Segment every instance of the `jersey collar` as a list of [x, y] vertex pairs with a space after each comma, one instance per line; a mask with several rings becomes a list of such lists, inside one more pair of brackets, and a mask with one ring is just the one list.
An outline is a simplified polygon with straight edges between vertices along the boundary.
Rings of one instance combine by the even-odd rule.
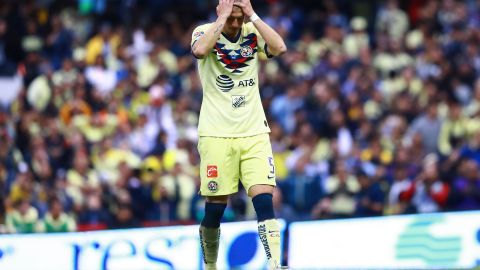
[[232, 39], [233, 38], [231, 38], [223, 32], [222, 33], [222, 34], [228, 41], [232, 43], [236, 43], [239, 40], [242, 30], [240, 30], [237, 35], [237, 36]]

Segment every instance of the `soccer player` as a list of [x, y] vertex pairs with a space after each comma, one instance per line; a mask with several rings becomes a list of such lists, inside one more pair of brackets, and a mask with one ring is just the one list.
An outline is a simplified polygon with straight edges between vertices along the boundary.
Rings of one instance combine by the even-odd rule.
[[[249, 0], [220, 0], [216, 9], [218, 17], [215, 22], [199, 26], [193, 31], [191, 46], [193, 55], [198, 59], [198, 68], [203, 90], [203, 101], [200, 114], [198, 148], [200, 155], [201, 194], [206, 197], [205, 214], [199, 230], [202, 250], [206, 269], [216, 269], [220, 232], [220, 222], [227, 204], [228, 196], [237, 192], [240, 180], [251, 198], [257, 215], [259, 236], [265, 250], [271, 270], [280, 268], [280, 240], [279, 225], [275, 219], [272, 203], [272, 195], [275, 185], [275, 172], [272, 151], [268, 133], [270, 132], [260, 98], [258, 76], [260, 52], [270, 58], [285, 53], [287, 49], [283, 39], [255, 13]], [[251, 22], [245, 23], [246, 17]]]

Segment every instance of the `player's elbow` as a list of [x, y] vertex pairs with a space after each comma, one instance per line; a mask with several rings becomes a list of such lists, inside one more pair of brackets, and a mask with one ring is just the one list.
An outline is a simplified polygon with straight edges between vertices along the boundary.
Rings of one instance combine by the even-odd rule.
[[286, 45], [284, 44], [282, 44], [279, 48], [279, 55], [281, 55], [287, 52], [287, 50], [288, 50]]
[[194, 44], [194, 46], [192, 48], [192, 54], [197, 58], [202, 59], [206, 57], [208, 53], [208, 50], [207, 50], [198, 44]]
[[272, 53], [276, 56], [282, 55], [283, 54], [287, 52], [287, 46], [283, 43], [279, 45], [272, 49]]

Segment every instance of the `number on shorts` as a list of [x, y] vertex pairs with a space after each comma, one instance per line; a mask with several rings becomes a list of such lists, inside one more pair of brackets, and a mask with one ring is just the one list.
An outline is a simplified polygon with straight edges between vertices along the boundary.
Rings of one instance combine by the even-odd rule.
[[268, 159], [270, 167], [270, 175], [274, 176], [275, 174], [275, 168], [274, 161], [273, 157], [268, 157]]

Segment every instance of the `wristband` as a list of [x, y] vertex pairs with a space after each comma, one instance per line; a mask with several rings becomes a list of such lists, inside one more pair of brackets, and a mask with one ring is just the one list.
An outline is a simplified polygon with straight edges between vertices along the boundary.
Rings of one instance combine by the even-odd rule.
[[255, 13], [252, 14], [254, 15], [251, 15], [249, 19], [250, 19], [251, 22], [255, 22], [257, 20], [261, 18]]

